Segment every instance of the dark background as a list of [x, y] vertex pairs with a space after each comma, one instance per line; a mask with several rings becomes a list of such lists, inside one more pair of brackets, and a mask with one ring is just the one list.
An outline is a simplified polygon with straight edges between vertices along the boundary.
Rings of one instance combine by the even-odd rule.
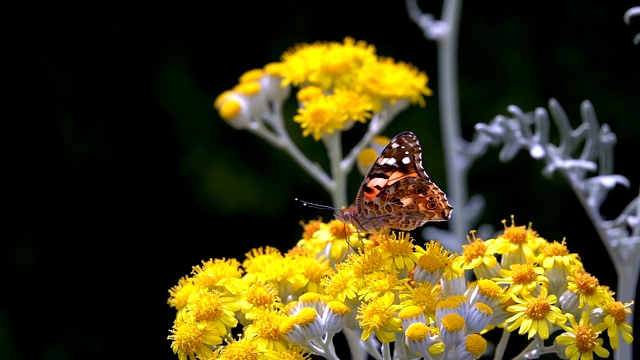
[[[435, 95], [427, 100], [427, 108], [413, 107], [399, 115], [384, 134], [390, 137], [403, 130], [413, 130], [423, 141], [425, 164], [433, 178], [446, 190], [438, 114], [437, 49], [408, 18], [403, 2], [389, 2], [382, 6], [369, 3], [279, 1], [250, 4], [243, 2], [211, 3], [201, 6], [176, 4], [141, 6], [38, 4], [7, 10], [4, 57], [10, 61], [4, 72], [7, 86], [5, 152], [9, 165], [5, 225], [8, 230], [0, 254], [0, 272], [3, 276], [0, 300], [0, 359], [92, 359], [137, 358], [174, 359], [167, 336], [175, 313], [166, 303], [169, 288], [204, 259], [227, 257], [241, 260], [252, 247], [271, 245], [285, 251], [301, 237], [299, 221], [330, 216], [317, 210], [301, 208], [294, 197], [329, 205], [330, 197], [287, 156], [248, 132], [238, 132], [223, 122], [211, 106], [217, 95], [235, 85], [239, 74], [277, 60], [291, 46], [299, 42], [340, 41], [348, 35], [376, 46], [378, 54], [414, 64], [429, 75]], [[577, 127], [581, 101], [592, 101], [600, 123], [607, 123], [617, 135], [615, 172], [629, 177], [632, 188], [616, 187], [602, 209], [608, 218], [614, 218], [638, 192], [640, 181], [637, 168], [640, 110], [640, 47], [631, 41], [640, 30], [640, 18], [633, 18], [630, 27], [622, 22], [624, 12], [639, 2], [627, 1], [541, 1], [518, 5], [467, 1], [462, 8], [459, 54], [460, 105], [464, 138], [471, 139], [474, 123], [487, 122], [513, 104], [526, 111], [545, 106], [549, 98], [556, 98]], [[474, 164], [469, 181], [470, 192], [486, 195], [488, 206], [482, 220], [497, 227], [513, 213], [519, 226], [530, 222], [548, 240], [566, 239], [570, 250], [581, 254], [586, 269], [615, 290], [615, 273], [602, 245], [574, 195], [558, 175], [547, 181], [540, 174], [542, 164], [522, 153], [508, 164], [498, 163], [496, 148]], [[292, 135], [323, 164], [321, 148], [298, 132]], [[424, 2], [423, 9], [440, 15], [440, 3]], [[354, 194], [362, 177], [353, 173], [350, 196]]]

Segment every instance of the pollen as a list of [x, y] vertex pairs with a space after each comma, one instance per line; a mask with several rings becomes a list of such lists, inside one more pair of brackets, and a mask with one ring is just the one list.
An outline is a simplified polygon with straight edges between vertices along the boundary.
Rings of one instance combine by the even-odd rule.
[[576, 276], [575, 280], [575, 284], [578, 290], [578, 292], [584, 294], [588, 296], [594, 295], [598, 289], [599, 283], [598, 279], [587, 273], [583, 273]]
[[477, 334], [471, 334], [466, 338], [465, 343], [466, 350], [474, 356], [479, 357], [484, 353], [487, 347], [487, 341], [481, 336]]
[[483, 314], [488, 315], [492, 315], [493, 313], [493, 312], [492, 308], [485, 304], [481, 302], [478, 302], [473, 305]]
[[587, 326], [579, 325], [576, 330], [575, 344], [581, 353], [590, 353], [596, 348], [598, 344], [597, 340], [598, 334], [594, 332], [593, 328], [591, 326]]
[[488, 297], [492, 299], [497, 299], [502, 298], [503, 294], [503, 289], [495, 282], [491, 280], [487, 279], [480, 279], [477, 283], [477, 287], [479, 292], [483, 295]]
[[449, 309], [451, 310], [455, 310], [460, 308], [461, 304], [462, 304], [466, 301], [464, 296], [451, 296], [447, 298], [438, 302], [437, 304], [437, 308], [443, 310]]
[[301, 102], [305, 102], [312, 101], [323, 95], [323, 92], [321, 88], [314, 86], [307, 86], [298, 91], [298, 92], [296, 96], [299, 101]]
[[255, 333], [265, 338], [274, 340], [279, 338], [281, 334], [280, 329], [280, 323], [284, 317], [277, 314], [271, 313], [266, 313], [266, 314], [256, 317], [253, 324], [251, 324], [255, 326]]
[[444, 264], [440, 257], [430, 254], [426, 254], [420, 257], [418, 261], [418, 265], [423, 269], [429, 272], [433, 273], [443, 269], [444, 268]]
[[487, 247], [484, 241], [480, 238], [476, 238], [473, 242], [468, 245], [462, 245], [463, 250], [462, 254], [467, 260], [471, 260], [480, 257], [484, 256], [487, 251]]
[[169, 290], [170, 296], [168, 300], [168, 304], [178, 310], [183, 309], [187, 304], [189, 296], [193, 293], [198, 290], [198, 287], [193, 283], [193, 279], [188, 277], [184, 277], [179, 280], [178, 284], [173, 287]]
[[216, 320], [223, 312], [222, 302], [220, 298], [220, 293], [216, 291], [211, 292], [204, 290], [198, 293], [196, 299], [190, 304], [188, 308], [195, 318], [199, 320], [208, 320], [206, 321]]
[[198, 327], [197, 323], [183, 323], [179, 326], [172, 328], [174, 343], [182, 352], [190, 354], [195, 353], [198, 348], [202, 345], [204, 332], [202, 328]]
[[545, 257], [560, 256], [565, 256], [569, 254], [569, 251], [564, 241], [561, 243], [554, 241], [551, 243], [545, 243], [540, 247], [540, 251]]
[[422, 314], [423, 312], [422, 308], [418, 306], [408, 306], [403, 309], [402, 309], [398, 315], [400, 319], [409, 319], [416, 318]]
[[245, 295], [246, 300], [251, 304], [257, 307], [261, 307], [266, 306], [273, 303], [277, 301], [277, 297], [275, 294], [276, 291], [271, 283], [262, 285], [254, 284], [248, 290]]
[[264, 75], [264, 71], [261, 69], [253, 69], [247, 71], [239, 77], [239, 83], [243, 83], [250, 82], [258, 81]]
[[239, 101], [232, 99], [228, 100], [230, 101], [226, 101], [220, 106], [219, 113], [220, 117], [225, 120], [230, 120], [236, 118], [240, 113], [242, 109], [242, 105]]
[[464, 328], [465, 322], [463, 317], [455, 313], [451, 313], [442, 317], [441, 321], [443, 328], [450, 332], [456, 332], [460, 331]]
[[288, 333], [294, 329], [296, 324], [296, 317], [292, 316], [287, 316], [289, 317], [284, 317], [280, 323], [279, 328], [279, 332], [283, 334], [287, 334]]
[[316, 319], [318, 315], [315, 309], [313, 308], [308, 307], [303, 309], [296, 315], [295, 319], [297, 324], [301, 326], [305, 326], [310, 324], [314, 322]]
[[408, 326], [405, 332], [405, 336], [410, 340], [415, 342], [419, 342], [425, 339], [429, 334], [429, 330], [426, 324], [422, 323], [413, 323]]
[[261, 84], [255, 81], [251, 81], [253, 82], [238, 83], [233, 89], [233, 91], [235, 91], [241, 94], [248, 95], [250, 96], [255, 95], [260, 92], [261, 88]]
[[626, 318], [630, 310], [626, 308], [622, 302], [617, 301], [611, 303], [607, 305], [607, 312], [614, 318], [615, 322], [619, 325], [626, 322]]
[[438, 305], [438, 297], [441, 293], [440, 288], [438, 287], [434, 288], [426, 283], [419, 283], [416, 287], [412, 293], [412, 297], [413, 303], [423, 309], [425, 313], [431, 315], [435, 314], [437, 303]]
[[306, 303], [310, 304], [321, 301], [321, 297], [320, 294], [313, 292], [307, 292], [309, 293], [302, 294], [298, 299], [298, 301], [302, 303]]
[[341, 316], [343, 316], [347, 315], [351, 312], [350, 308], [340, 301], [330, 301], [328, 304], [328, 309], [332, 312]]
[[534, 267], [530, 264], [515, 264], [512, 269], [512, 276], [515, 284], [527, 284], [532, 282], [536, 280], [537, 274], [534, 270]]
[[273, 62], [264, 66], [264, 70], [268, 75], [282, 77], [283, 75], [283, 70], [284, 66], [283, 63], [277, 62]]
[[527, 303], [525, 312], [527, 317], [535, 320], [539, 320], [544, 319], [551, 309], [551, 305], [546, 298], [538, 298]]
[[305, 224], [301, 223], [303, 227], [303, 232], [302, 237], [304, 240], [308, 240], [312, 238], [314, 233], [318, 230], [320, 229], [321, 220], [319, 219], [317, 220], [312, 220]]
[[345, 225], [343, 222], [337, 219], [334, 219], [328, 223], [328, 229], [329, 231], [332, 236], [338, 239], [342, 239], [346, 238]]
[[510, 242], [517, 245], [525, 244], [527, 239], [527, 230], [525, 226], [515, 226], [511, 226], [506, 228], [502, 236]]

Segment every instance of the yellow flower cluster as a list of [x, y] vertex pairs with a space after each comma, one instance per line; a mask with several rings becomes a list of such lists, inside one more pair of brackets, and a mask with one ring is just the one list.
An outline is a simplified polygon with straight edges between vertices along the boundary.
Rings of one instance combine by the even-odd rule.
[[[344, 332], [348, 339], [359, 339], [361, 347], [371, 351], [376, 341], [385, 344], [394, 343], [395, 358], [477, 359], [487, 350], [487, 341], [482, 335], [496, 327], [540, 341], [553, 340], [553, 344], [539, 351], [560, 354], [572, 359], [606, 357], [610, 354], [600, 337], [606, 329], [611, 347], [616, 350], [621, 338], [628, 343], [633, 342], [632, 329], [627, 320], [632, 303], [616, 302], [611, 291], [585, 270], [577, 255], [569, 252], [564, 242], [550, 242], [538, 235], [531, 227], [509, 225], [504, 221], [504, 231], [495, 238], [484, 240], [472, 236], [459, 254], [446, 250], [435, 240], [419, 246], [410, 235], [402, 232], [365, 237], [336, 220], [326, 223], [316, 219], [304, 224], [302, 238], [295, 247], [284, 254], [272, 247], [252, 249], [241, 263], [234, 259], [210, 259], [197, 266], [171, 289], [168, 304], [178, 312], [168, 338], [179, 359], [309, 359], [312, 354], [331, 359], [337, 358], [333, 341], [335, 334]], [[465, 271], [473, 272], [477, 280], [468, 282]]]
[[[304, 136], [312, 135], [317, 142], [325, 134], [349, 129], [356, 122], [365, 122], [382, 109], [401, 103], [425, 105], [424, 97], [432, 95], [432, 91], [428, 88], [428, 76], [411, 65], [403, 62], [397, 62], [390, 58], [377, 56], [374, 45], [348, 37], [342, 42], [318, 42], [311, 44], [298, 44], [283, 54], [280, 62], [269, 64], [262, 69], [254, 69], [243, 74], [234, 88], [224, 92], [215, 100], [214, 105], [223, 119], [236, 128], [256, 128], [262, 125], [263, 119], [270, 109], [280, 108], [279, 104], [288, 98], [292, 86], [299, 89], [296, 97], [300, 106], [294, 120], [302, 126]], [[264, 121], [271, 122], [268, 115]]]

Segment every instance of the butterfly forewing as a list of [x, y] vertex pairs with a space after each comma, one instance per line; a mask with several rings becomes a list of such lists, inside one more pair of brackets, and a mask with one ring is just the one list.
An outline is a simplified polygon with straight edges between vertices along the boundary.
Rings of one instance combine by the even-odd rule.
[[412, 230], [430, 221], [443, 221], [449, 219], [452, 208], [448, 202], [446, 195], [436, 184], [431, 181], [422, 165], [422, 152], [420, 144], [416, 136], [410, 132], [403, 132], [394, 137], [381, 153], [365, 177], [359, 190], [354, 204], [336, 216], [344, 221], [352, 223], [360, 230], [371, 233], [385, 232], [389, 229]]

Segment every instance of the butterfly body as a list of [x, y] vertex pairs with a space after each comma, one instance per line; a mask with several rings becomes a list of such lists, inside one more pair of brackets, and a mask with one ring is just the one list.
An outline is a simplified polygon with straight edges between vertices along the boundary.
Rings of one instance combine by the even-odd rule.
[[335, 217], [346, 223], [352, 224], [361, 231], [374, 234], [394, 229], [409, 231], [421, 226], [430, 221], [445, 221], [450, 218], [452, 209], [445, 194], [436, 184], [432, 182], [422, 165], [422, 152], [420, 144], [416, 136], [411, 132], [407, 131], [399, 134], [393, 138], [370, 168], [361, 185], [354, 203], [350, 206], [338, 212]]

